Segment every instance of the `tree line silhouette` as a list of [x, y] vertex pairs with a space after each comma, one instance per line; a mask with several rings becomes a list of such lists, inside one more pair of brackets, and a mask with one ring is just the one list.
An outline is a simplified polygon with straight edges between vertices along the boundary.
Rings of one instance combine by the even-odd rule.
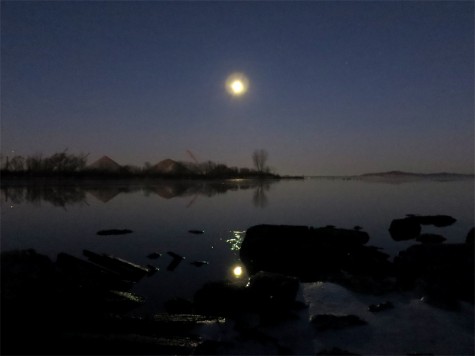
[[97, 178], [106, 177], [151, 177], [176, 178], [280, 178], [277, 174], [273, 173], [267, 164], [268, 156], [267, 151], [262, 149], [253, 151], [252, 159], [255, 168], [246, 168], [230, 167], [224, 164], [211, 161], [199, 162], [177, 162], [169, 160], [174, 163], [173, 169], [164, 171], [157, 168], [158, 164], [154, 165], [147, 162], [141, 167], [129, 165], [121, 166], [114, 170], [103, 168], [92, 168], [87, 165], [88, 154], [81, 153], [77, 154], [69, 153], [67, 150], [47, 156], [40, 154], [29, 156], [16, 155], [11, 157], [2, 155], [0, 159], [0, 170], [3, 177], [79, 177], [93, 177]]

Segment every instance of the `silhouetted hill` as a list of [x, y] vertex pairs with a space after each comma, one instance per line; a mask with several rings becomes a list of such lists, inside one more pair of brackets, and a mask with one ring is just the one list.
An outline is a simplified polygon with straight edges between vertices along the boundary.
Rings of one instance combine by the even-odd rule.
[[98, 170], [110, 172], [115, 172], [120, 171], [121, 167], [119, 164], [109, 157], [108, 156], [104, 156], [102, 157], [86, 167], [87, 170]]
[[374, 180], [422, 180], [426, 179], [431, 180], [453, 180], [470, 179], [474, 179], [474, 174], [463, 174], [443, 172], [433, 173], [418, 173], [399, 171], [390, 171], [386, 172], [368, 173], [353, 177], [357, 179]]

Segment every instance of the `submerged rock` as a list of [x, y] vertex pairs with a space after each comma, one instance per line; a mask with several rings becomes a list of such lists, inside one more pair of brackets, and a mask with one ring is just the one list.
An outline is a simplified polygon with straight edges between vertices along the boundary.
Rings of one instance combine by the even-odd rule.
[[153, 252], [148, 255], [146, 256], [151, 259], [156, 259], [162, 256], [162, 254], [157, 252]]
[[205, 265], [207, 265], [210, 263], [207, 261], [194, 261], [189, 263], [197, 267], [201, 267]]
[[185, 258], [185, 257], [178, 254], [174, 252], [170, 251], [166, 253], [175, 259], [180, 260], [184, 260]]
[[204, 230], [199, 230], [194, 229], [187, 231], [192, 234], [204, 234]]
[[182, 259], [174, 258], [171, 262], [167, 267], [167, 270], [170, 271], [174, 271], [179, 265], [182, 261]]

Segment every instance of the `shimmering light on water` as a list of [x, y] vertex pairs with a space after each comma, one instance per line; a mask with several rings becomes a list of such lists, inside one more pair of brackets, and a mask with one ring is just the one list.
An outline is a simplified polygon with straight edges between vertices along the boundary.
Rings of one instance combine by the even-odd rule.
[[231, 231], [232, 235], [233, 233], [233, 238], [228, 239], [225, 241], [231, 245], [231, 250], [234, 251], [239, 251], [242, 243], [244, 239], [246, 231]]

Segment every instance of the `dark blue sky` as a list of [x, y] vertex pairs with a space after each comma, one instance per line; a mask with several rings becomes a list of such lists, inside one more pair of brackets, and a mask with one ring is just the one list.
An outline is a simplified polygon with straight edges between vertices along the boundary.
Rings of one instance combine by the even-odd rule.
[[[421, 172], [450, 171], [470, 173], [474, 168], [474, 5], [473, 1], [316, 2], [165, 2], [161, 1], [123, 2], [39, 2], [1, 1], [1, 97], [2, 153], [49, 154], [69, 148], [72, 153], [90, 153], [90, 161], [106, 154], [123, 164], [155, 163], [165, 158], [191, 160], [185, 150], [190, 149], [199, 160], [212, 160], [234, 166], [252, 166], [251, 156], [254, 149], [263, 148], [269, 152], [269, 164], [282, 174], [352, 174], [390, 170], [403, 170]], [[225, 79], [233, 72], [244, 72], [250, 81], [249, 91], [240, 98], [231, 97], [224, 89]]]

